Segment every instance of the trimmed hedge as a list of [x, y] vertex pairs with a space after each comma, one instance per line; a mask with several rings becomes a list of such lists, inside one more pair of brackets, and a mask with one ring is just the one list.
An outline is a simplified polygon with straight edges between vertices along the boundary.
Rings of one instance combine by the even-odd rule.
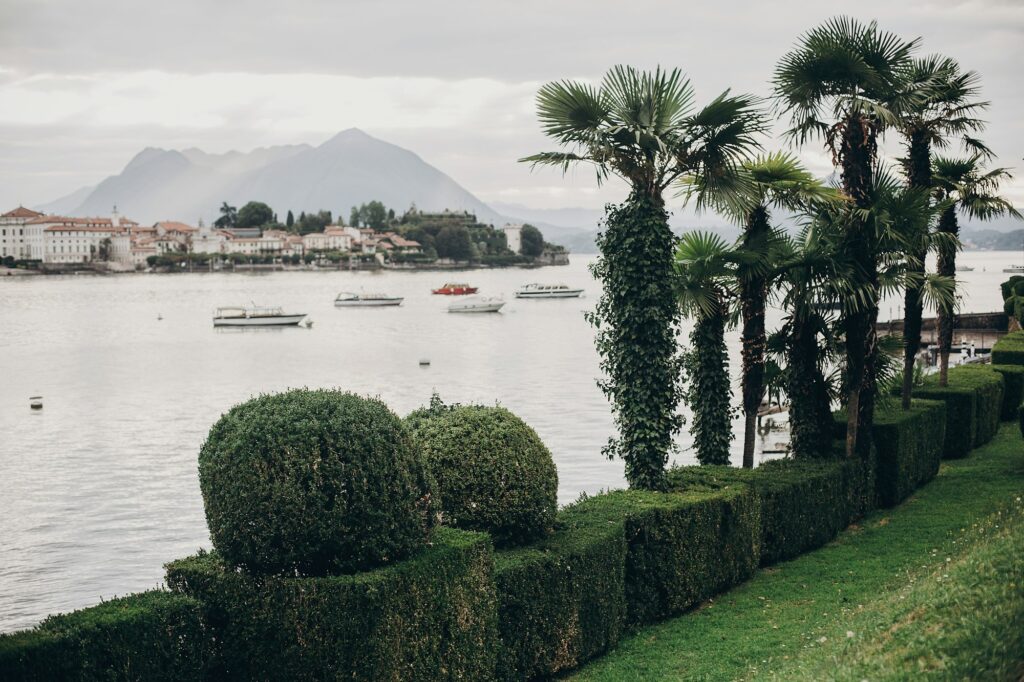
[[1004, 388], [1001, 413], [1001, 421], [1011, 421], [1016, 418], [1019, 406], [1024, 402], [1024, 365], [990, 365], [991, 369], [1001, 374], [1004, 380]]
[[254, 576], [229, 568], [216, 553], [203, 554], [170, 563], [167, 567], [167, 585], [204, 603], [206, 617], [219, 645], [214, 654], [214, 679], [249, 680], [391, 679], [396, 680], [491, 679], [495, 669], [496, 642], [493, 558], [490, 539], [484, 534], [441, 528], [435, 531], [431, 547], [404, 561], [359, 574], [323, 577]]
[[877, 505], [887, 508], [895, 506], [937, 475], [942, 457], [947, 425], [947, 406], [943, 401], [915, 400], [905, 412], [898, 403], [875, 411], [873, 433], [876, 450], [876, 485]]
[[421, 447], [435, 481], [445, 524], [468, 530], [489, 532], [498, 546], [514, 546], [538, 539], [550, 532], [557, 510], [557, 471], [550, 453], [534, 430], [509, 410], [499, 407], [457, 405], [432, 411], [419, 410], [407, 418], [414, 437]]
[[805, 552], [822, 546], [833, 539], [854, 520], [864, 514], [865, 485], [864, 468], [859, 461], [844, 459], [831, 460], [775, 460], [754, 469], [739, 469], [726, 466], [677, 467], [669, 471], [670, 486], [677, 489], [723, 489], [748, 485], [758, 496], [760, 508], [761, 557], [760, 564], [766, 566], [795, 557]]
[[991, 354], [991, 359], [993, 364], [1001, 365], [1005, 364], [1020, 365], [1024, 365], [1024, 330], [1008, 333], [994, 344]]
[[581, 501], [559, 512], [554, 534], [529, 547], [498, 551], [495, 556], [495, 578], [498, 600], [499, 648], [497, 669], [499, 679], [516, 680], [545, 677], [574, 668], [613, 647], [622, 635], [626, 621], [625, 572], [627, 548], [624, 519], [613, 506], [604, 504], [603, 495]]
[[1020, 430], [1023, 438], [1024, 436], [1024, 403], [1019, 408], [1018, 413], [1018, 417]]
[[364, 570], [409, 556], [423, 548], [436, 521], [430, 479], [425, 460], [400, 419], [382, 402], [339, 391], [299, 389], [255, 398], [232, 408], [215, 423], [199, 454], [199, 480], [212, 542], [226, 562], [255, 573], [321, 575]]
[[6, 682], [33, 681], [102, 681], [106, 682], [143, 680], [156, 682], [203, 679], [209, 657], [208, 636], [199, 602], [186, 596], [155, 590], [108, 601], [97, 606], [47, 618], [35, 629], [0, 636], [0, 678]]
[[914, 398], [945, 401], [947, 408], [946, 416], [947, 424], [942, 458], [949, 459], [966, 457], [973, 448], [988, 442], [997, 433], [1002, 405], [1003, 383], [1002, 375], [985, 366], [960, 366], [949, 369], [949, 381], [946, 387], [938, 387], [938, 375], [933, 374], [927, 377], [924, 385], [913, 389]]

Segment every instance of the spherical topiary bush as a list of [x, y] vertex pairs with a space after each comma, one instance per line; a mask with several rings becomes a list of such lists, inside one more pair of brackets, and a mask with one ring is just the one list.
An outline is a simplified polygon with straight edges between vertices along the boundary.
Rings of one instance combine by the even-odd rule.
[[398, 417], [379, 401], [331, 390], [293, 390], [285, 393], [261, 396], [233, 408], [214, 425], [199, 455], [200, 485], [213, 544], [227, 562], [255, 573], [321, 575], [364, 570], [408, 555], [424, 545], [436, 520], [431, 481], [423, 455]]
[[456, 405], [430, 411], [417, 411], [409, 421], [415, 437], [421, 445], [434, 478], [445, 524], [469, 530], [489, 531], [499, 546], [519, 544], [541, 537], [551, 529], [557, 508], [557, 472], [550, 453], [538, 436], [526, 423], [504, 408]]

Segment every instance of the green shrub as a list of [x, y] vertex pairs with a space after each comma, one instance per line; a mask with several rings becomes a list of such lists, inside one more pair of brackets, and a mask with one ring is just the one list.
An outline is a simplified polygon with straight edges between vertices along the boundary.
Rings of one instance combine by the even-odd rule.
[[232, 680], [320, 680], [324, 679], [397, 680], [485, 680], [493, 678], [496, 652], [495, 605], [492, 544], [486, 535], [450, 529], [437, 529], [430, 547], [409, 559], [364, 573], [325, 577], [253, 576], [230, 568], [216, 553], [202, 554], [167, 565], [167, 584], [174, 589], [203, 601], [207, 619], [220, 645], [214, 656], [213, 678]]
[[991, 355], [991, 360], [993, 364], [1002, 365], [1008, 364], [1017, 365], [1024, 365], [1024, 330], [1008, 333], [996, 342], [993, 347]]
[[260, 573], [320, 575], [366, 569], [413, 554], [424, 545], [435, 521], [429, 476], [424, 460], [403, 424], [382, 402], [332, 390], [295, 390], [280, 394], [265, 395], [234, 407], [214, 425], [199, 455], [200, 484], [213, 544], [227, 563]]
[[972, 449], [989, 441], [997, 431], [1002, 407], [1003, 382], [1002, 375], [985, 366], [962, 366], [949, 369], [949, 381], [946, 387], [938, 387], [938, 374], [926, 377], [924, 385], [913, 389], [914, 398], [945, 401], [947, 405], [945, 439], [943, 457], [947, 459], [965, 457]]
[[91, 681], [152, 680], [156, 682], [200, 679], [204, 676], [209, 656], [208, 635], [202, 617], [200, 604], [191, 598], [162, 591], [151, 591], [105, 602], [97, 606], [47, 618], [36, 629], [0, 636], [0, 678], [6, 682], [33, 681]]
[[555, 533], [527, 547], [497, 551], [495, 558], [495, 580], [497, 589], [499, 634], [498, 675], [500, 679], [516, 680], [546, 677], [573, 668], [615, 646], [624, 630], [626, 613], [624, 575], [627, 550], [624, 519], [616, 509], [603, 504], [602, 496], [581, 501], [558, 512]]
[[518, 417], [502, 407], [453, 406], [426, 418], [410, 419], [413, 435], [421, 446], [434, 478], [445, 524], [465, 529], [490, 532], [498, 546], [509, 546], [537, 539], [550, 531], [557, 508], [557, 472], [550, 453], [535, 432]]
[[876, 492], [878, 505], [886, 508], [895, 506], [912, 494], [915, 490], [934, 478], [938, 472], [943, 452], [947, 424], [945, 403], [941, 401], [915, 400], [909, 410], [904, 411], [898, 403], [889, 407], [876, 409], [873, 430], [874, 443], [876, 448]]
[[1024, 436], [1024, 403], [1018, 409], [1018, 417], [1020, 430], [1023, 438]]
[[1004, 300], [1015, 294], [1024, 296], [1024, 289], [1017, 291], [1019, 283], [1024, 282], [1024, 276], [1018, 275], [1013, 275], [1007, 280], [1000, 284], [1002, 297]]
[[628, 623], [636, 624], [653, 622], [689, 609], [710, 597], [746, 580], [756, 569], [760, 560], [760, 518], [756, 497], [750, 490], [737, 488], [717, 491], [697, 491], [681, 493], [659, 493], [640, 491], [617, 491], [594, 498], [593, 504], [610, 516], [618, 515], [625, 519], [625, 536], [628, 548], [625, 572], [625, 583]]
[[854, 520], [865, 514], [863, 468], [858, 461], [844, 459], [829, 460], [775, 460], [751, 470], [722, 466], [679, 467], [669, 471], [670, 486], [679, 490], [712, 490], [748, 486], [757, 494], [760, 509], [761, 537], [761, 565], [766, 566], [792, 558], [812, 549], [822, 546], [833, 539]]
[[1004, 388], [1001, 411], [1001, 421], [1011, 421], [1016, 418], [1018, 406], [1024, 401], [1024, 365], [990, 365], [991, 369], [1001, 374], [1004, 380]]
[[973, 387], [977, 393], [977, 426], [974, 447], [978, 447], [990, 441], [998, 433], [1003, 409], [1003, 401], [1005, 381], [1002, 373], [995, 371], [991, 365], [966, 365], [950, 371], [950, 383]]

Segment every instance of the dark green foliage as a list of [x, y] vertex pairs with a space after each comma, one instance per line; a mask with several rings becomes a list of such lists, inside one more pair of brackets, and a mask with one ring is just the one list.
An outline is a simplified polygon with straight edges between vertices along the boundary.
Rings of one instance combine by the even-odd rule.
[[0, 678], [6, 682], [51, 681], [155, 682], [203, 679], [209, 656], [208, 637], [199, 602], [187, 597], [162, 591], [151, 591], [117, 599], [67, 614], [48, 617], [35, 629], [0, 636]]
[[898, 405], [887, 405], [876, 410], [873, 432], [876, 449], [876, 490], [878, 506], [886, 508], [895, 506], [923, 485], [935, 477], [938, 472], [944, 444], [947, 425], [946, 404], [940, 401], [918, 401], [912, 401], [910, 409], [904, 410]]
[[1024, 403], [1018, 408], [1018, 415], [1019, 425], [1022, 437], [1024, 437]]
[[938, 375], [931, 375], [925, 379], [924, 385], [914, 389], [914, 397], [932, 400], [941, 400], [947, 403], [945, 442], [943, 450], [943, 459], [966, 457], [971, 449], [987, 442], [991, 439], [998, 427], [1002, 404], [1002, 376], [989, 368], [981, 367], [961, 366], [949, 370], [949, 384], [945, 387], [938, 386]]
[[652, 622], [688, 610], [708, 598], [747, 579], [757, 568], [760, 558], [760, 518], [756, 497], [747, 489], [731, 489], [711, 492], [660, 493], [643, 491], [620, 491], [601, 496], [601, 503], [625, 516], [625, 535], [628, 546], [625, 575], [626, 596], [629, 622], [635, 624]]
[[260, 227], [274, 221], [274, 214], [272, 209], [265, 203], [254, 201], [250, 201], [239, 209], [233, 226], [242, 228], [251, 227]]
[[200, 599], [205, 606], [207, 619], [220, 645], [214, 657], [214, 678], [229, 680], [313, 680], [336, 679], [383, 680], [491, 680], [497, 654], [492, 546], [486, 535], [444, 528], [436, 530], [432, 546], [410, 559], [365, 573], [327, 577], [256, 577], [230, 569], [214, 552], [180, 560], [167, 565], [167, 584], [174, 589]]
[[520, 234], [521, 244], [521, 253], [525, 256], [535, 257], [540, 256], [544, 249], [544, 241], [542, 233], [536, 227], [527, 224], [523, 226]]
[[1004, 381], [1001, 417], [1001, 421], [1011, 421], [1016, 418], [1018, 408], [1024, 400], [1024, 365], [990, 365], [991, 369], [1002, 375]]
[[668, 217], [662, 200], [634, 191], [623, 205], [607, 207], [607, 220], [597, 240], [601, 255], [591, 271], [602, 284], [602, 294], [595, 311], [587, 317], [596, 328], [596, 343], [606, 380], [600, 385], [610, 401], [619, 435], [604, 448], [607, 457], [620, 456], [625, 462], [625, 476], [633, 488], [662, 489], [665, 485], [665, 467], [674, 435], [683, 424], [677, 408], [681, 395], [681, 365], [676, 343], [680, 314], [672, 288], [673, 259], [675, 238], [668, 225]]
[[994, 344], [991, 355], [992, 363], [1000, 365], [1008, 364], [1019, 365], [1024, 365], [1024, 331], [1016, 331], [1006, 335]]
[[434, 415], [423, 419], [421, 411], [410, 416], [414, 438], [421, 447], [436, 484], [445, 524], [465, 529], [490, 532], [499, 546], [521, 544], [541, 537], [551, 529], [557, 508], [557, 472], [550, 453], [533, 429], [509, 411], [500, 407], [470, 406], [454, 406], [450, 408], [435, 407]]
[[227, 562], [253, 572], [316, 575], [365, 569], [407, 556], [423, 547], [435, 522], [432, 486], [424, 459], [405, 426], [382, 402], [332, 390], [294, 390], [285, 393], [258, 397], [231, 409], [213, 427], [199, 455], [200, 484], [212, 541]]
[[434, 239], [434, 245], [439, 258], [446, 258], [458, 261], [467, 261], [473, 259], [474, 251], [469, 229], [463, 226], [447, 226], [440, 229]]
[[753, 470], [727, 467], [681, 467], [670, 470], [669, 479], [673, 489], [688, 490], [752, 489], [757, 495], [760, 508], [760, 565], [765, 566], [794, 557], [825, 544], [864, 513], [864, 469], [857, 459], [828, 460], [780, 460], [767, 463]]
[[573, 668], [615, 646], [624, 629], [626, 613], [624, 575], [627, 548], [624, 532], [624, 519], [617, 508], [604, 504], [604, 495], [581, 501], [559, 512], [556, 530], [550, 537], [528, 547], [497, 552], [495, 558], [495, 580], [497, 588], [500, 649], [497, 670], [500, 679], [515, 680], [544, 677]]
[[1024, 276], [1020, 275], [1013, 275], [1005, 281], [1000, 284], [1002, 297], [1004, 300], [1011, 297], [1013, 295], [1019, 295], [1024, 296]]
[[685, 390], [686, 400], [693, 413], [690, 429], [694, 440], [694, 448], [698, 461], [703, 465], [728, 464], [732, 439], [731, 380], [729, 374], [729, 362], [725, 339], [725, 312], [720, 310], [715, 314], [699, 314], [690, 335], [690, 350], [684, 353], [684, 365], [688, 382]]

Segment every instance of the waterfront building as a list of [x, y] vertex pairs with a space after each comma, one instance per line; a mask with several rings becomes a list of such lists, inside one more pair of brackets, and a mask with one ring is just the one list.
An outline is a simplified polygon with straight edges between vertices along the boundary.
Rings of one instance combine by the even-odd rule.
[[522, 224], [514, 224], [508, 223], [501, 228], [506, 237], [507, 248], [516, 254], [521, 254], [522, 245], [521, 238]]
[[31, 228], [26, 229], [26, 223], [30, 220], [43, 216], [45, 214], [19, 206], [19, 207], [0, 215], [0, 258], [11, 257], [18, 259], [32, 259], [30, 237], [26, 232], [32, 232]]

